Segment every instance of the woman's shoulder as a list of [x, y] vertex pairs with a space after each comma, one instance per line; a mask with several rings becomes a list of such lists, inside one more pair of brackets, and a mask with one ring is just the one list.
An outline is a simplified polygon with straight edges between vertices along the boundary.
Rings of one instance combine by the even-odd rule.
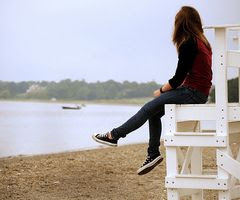
[[192, 51], [197, 51], [198, 47], [198, 43], [196, 38], [190, 37], [186, 39], [181, 45], [179, 49], [179, 52]]
[[197, 38], [191, 37], [188, 38], [184, 40], [186, 41], [183, 42], [181, 46], [197, 46]]
[[206, 46], [206, 45], [202, 40], [198, 38], [197, 41], [197, 46], [199, 51], [202, 52], [209, 54], [212, 54], [212, 52], [210, 48]]

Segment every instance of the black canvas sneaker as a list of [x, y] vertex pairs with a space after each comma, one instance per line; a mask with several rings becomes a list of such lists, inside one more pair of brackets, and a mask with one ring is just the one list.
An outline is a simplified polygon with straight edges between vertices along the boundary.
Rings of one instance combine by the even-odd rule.
[[108, 134], [106, 133], [104, 134], [94, 134], [92, 137], [95, 141], [101, 143], [101, 144], [105, 144], [111, 146], [117, 146], [117, 144], [118, 140], [110, 139], [108, 138]]
[[143, 175], [149, 172], [155, 167], [163, 161], [163, 157], [162, 159], [161, 155], [157, 155], [159, 156], [155, 156], [153, 157], [147, 156], [147, 159], [146, 160], [141, 167], [137, 170], [137, 174], [139, 175]]

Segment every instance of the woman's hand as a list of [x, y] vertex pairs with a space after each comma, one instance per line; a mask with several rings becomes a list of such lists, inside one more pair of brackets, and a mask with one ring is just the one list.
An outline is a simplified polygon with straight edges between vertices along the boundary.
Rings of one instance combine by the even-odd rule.
[[160, 89], [158, 89], [154, 91], [153, 94], [154, 97], [157, 97], [161, 95]]
[[161, 88], [154, 91], [153, 94], [154, 97], [159, 97], [161, 94], [173, 89], [169, 83], [165, 83], [167, 84], [164, 84]]

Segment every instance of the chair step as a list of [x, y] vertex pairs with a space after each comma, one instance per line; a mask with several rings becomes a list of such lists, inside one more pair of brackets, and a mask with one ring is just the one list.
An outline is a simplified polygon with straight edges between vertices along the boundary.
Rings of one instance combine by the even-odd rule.
[[173, 134], [176, 136], [215, 136], [216, 134], [216, 132], [200, 132], [202, 133], [194, 132], [177, 132]]
[[207, 147], [226, 147], [227, 143], [226, 140], [227, 142], [226, 136], [216, 136], [216, 134], [214, 133], [208, 132], [210, 133], [193, 133], [195, 132], [183, 133], [177, 132], [172, 135], [165, 135], [164, 138], [164, 144], [166, 147], [169, 146], [188, 146]]
[[226, 190], [228, 189], [230, 184], [229, 183], [228, 179], [219, 178], [215, 175], [201, 175], [187, 174], [183, 175], [177, 174], [176, 176], [172, 177], [166, 177], [165, 180], [165, 184], [166, 188], [176, 188], [181, 189], [179, 188], [186, 189], [203, 189], [222, 190]]
[[179, 178], [186, 178], [201, 179], [199, 178], [204, 179], [216, 179], [217, 177], [217, 175], [202, 175], [188, 174], [178, 174], [174, 177]]

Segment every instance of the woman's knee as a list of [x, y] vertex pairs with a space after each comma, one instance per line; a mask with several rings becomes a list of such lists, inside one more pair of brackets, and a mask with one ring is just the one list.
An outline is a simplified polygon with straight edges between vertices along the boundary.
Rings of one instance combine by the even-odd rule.
[[152, 110], [151, 105], [149, 101], [148, 103], [146, 103], [141, 109], [141, 113], [142, 111], [145, 115], [150, 116], [152, 115], [153, 109]]
[[141, 109], [142, 112], [145, 112], [143, 113], [149, 117], [147, 118], [150, 118], [156, 115], [159, 117], [162, 117], [164, 114], [164, 105], [155, 105], [151, 102], [149, 102], [145, 104]]

